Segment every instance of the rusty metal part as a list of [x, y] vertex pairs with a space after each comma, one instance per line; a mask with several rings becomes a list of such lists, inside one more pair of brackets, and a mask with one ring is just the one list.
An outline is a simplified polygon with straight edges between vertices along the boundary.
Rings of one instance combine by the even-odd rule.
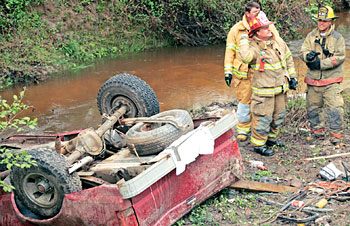
[[185, 128], [185, 126], [181, 123], [179, 123], [173, 120], [167, 119], [154, 119], [146, 117], [140, 117], [138, 118], [125, 118], [121, 120], [121, 123], [123, 123], [129, 126], [131, 126], [131, 125], [139, 122], [148, 123], [167, 123], [171, 124], [177, 128], [177, 129], [184, 130]]
[[62, 144], [59, 136], [56, 136], [55, 145], [55, 151], [60, 154], [61, 154], [61, 152]]
[[81, 177], [81, 180], [88, 182], [91, 182], [98, 185], [106, 184], [110, 184], [110, 183], [102, 179], [92, 176], [83, 176], [85, 177]]
[[107, 120], [96, 130], [89, 128], [80, 132], [78, 136], [71, 140], [66, 143], [62, 148], [61, 153], [65, 153], [67, 152], [72, 154], [67, 158], [69, 163], [73, 163], [83, 155], [81, 154], [87, 153], [90, 155], [99, 155], [103, 149], [103, 143], [102, 138], [103, 134], [113, 126], [119, 119], [119, 118], [125, 114], [127, 110], [127, 106], [122, 106], [111, 116], [107, 118]]
[[69, 174], [71, 174], [77, 170], [78, 169], [85, 165], [86, 165], [94, 160], [91, 156], [87, 156], [83, 158], [77, 162], [72, 165], [68, 170]]
[[80, 177], [93, 176], [95, 173], [91, 171], [78, 171], [77, 173]]
[[106, 121], [96, 130], [97, 135], [101, 137], [102, 137], [102, 135], [114, 125], [119, 119], [122, 116], [127, 112], [127, 107], [125, 106], [121, 106], [118, 110], [114, 112], [112, 116], [108, 117]]
[[0, 179], [2, 179], [6, 177], [10, 174], [11, 170], [6, 170], [2, 172], [0, 172]]

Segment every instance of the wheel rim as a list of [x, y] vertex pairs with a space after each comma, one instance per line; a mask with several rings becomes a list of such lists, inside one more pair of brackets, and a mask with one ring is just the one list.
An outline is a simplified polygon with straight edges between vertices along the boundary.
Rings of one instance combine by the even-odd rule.
[[58, 196], [58, 192], [56, 188], [52, 182], [44, 175], [40, 173], [33, 173], [26, 175], [26, 176], [23, 181], [23, 189], [25, 194], [32, 202], [41, 207], [45, 207], [46, 208], [54, 206], [57, 202]]
[[129, 98], [122, 96], [117, 96], [116, 99], [115, 97], [111, 103], [111, 114], [113, 114], [115, 110], [119, 109], [122, 105], [126, 106], [127, 108], [127, 110], [125, 114], [124, 115], [125, 118], [130, 118], [134, 117], [138, 114], [138, 110], [135, 104]]

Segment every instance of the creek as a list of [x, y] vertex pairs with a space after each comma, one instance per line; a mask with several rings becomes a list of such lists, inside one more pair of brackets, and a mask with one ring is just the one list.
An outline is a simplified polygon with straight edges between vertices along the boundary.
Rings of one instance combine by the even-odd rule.
[[[132, 54], [112, 59], [105, 59], [77, 72], [63, 72], [55, 74], [49, 79], [37, 85], [27, 86], [24, 101], [25, 103], [34, 107], [32, 111], [24, 113], [29, 116], [38, 118], [38, 125], [36, 129], [31, 131], [24, 131], [24, 133], [37, 134], [53, 134], [83, 128], [91, 127], [96, 128], [101, 122], [101, 117], [98, 111], [96, 100], [99, 89], [108, 78], [119, 73], [127, 73], [135, 75], [147, 82], [154, 90], [159, 100], [161, 111], [172, 109], [193, 109], [214, 102], [227, 102], [234, 98], [233, 90], [228, 88], [224, 82], [223, 65], [225, 44], [197, 47], [188, 47], [166, 48]], [[336, 28], [344, 37], [346, 41], [347, 57], [345, 64], [345, 78], [343, 84], [344, 89], [350, 86], [350, 11], [336, 14], [340, 17], [336, 22]], [[293, 54], [295, 66], [301, 82], [306, 71], [306, 66], [298, 57], [299, 52], [303, 39], [287, 42]], [[23, 87], [14, 87], [0, 92], [1, 97], [12, 103], [12, 95], [18, 95]], [[303, 92], [305, 86], [302, 81], [299, 92]], [[304, 36], [311, 29], [303, 29]]]

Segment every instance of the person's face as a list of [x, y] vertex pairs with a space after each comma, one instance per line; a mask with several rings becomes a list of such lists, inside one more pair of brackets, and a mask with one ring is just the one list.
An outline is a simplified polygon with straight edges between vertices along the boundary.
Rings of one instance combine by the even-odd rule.
[[257, 35], [259, 39], [267, 41], [265, 40], [267, 40], [271, 38], [272, 37], [272, 33], [269, 27], [270, 26], [264, 26], [258, 29], [260, 30], [257, 31]]
[[259, 14], [260, 10], [260, 8], [257, 8], [253, 7], [250, 12], [246, 12], [246, 15], [249, 21], [251, 20]]
[[318, 20], [317, 25], [318, 23], [318, 27], [321, 33], [324, 33], [328, 31], [329, 30], [332, 23], [332, 21], [330, 21]]

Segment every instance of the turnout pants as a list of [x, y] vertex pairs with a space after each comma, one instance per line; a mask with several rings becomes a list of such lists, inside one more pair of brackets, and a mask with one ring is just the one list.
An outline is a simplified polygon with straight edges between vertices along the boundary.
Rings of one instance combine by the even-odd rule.
[[286, 94], [282, 93], [278, 94], [274, 96], [260, 96], [254, 93], [253, 92], [252, 99], [251, 107], [252, 115], [252, 127], [251, 142], [252, 146], [264, 146], [267, 140], [275, 140], [279, 132], [279, 128], [283, 122], [284, 117], [286, 113], [286, 107], [285, 109], [286, 101]]
[[344, 102], [343, 98], [341, 94], [342, 90], [339, 83], [335, 83], [325, 86], [314, 86], [308, 85], [307, 88], [306, 103], [307, 101], [307, 114], [308, 120], [310, 124], [311, 129], [316, 130], [325, 128], [325, 113], [327, 113], [329, 126], [331, 134], [342, 134], [343, 125], [344, 109]]
[[236, 125], [238, 135], [242, 134], [244, 135], [248, 135], [251, 131], [251, 115], [250, 108], [252, 92], [251, 85], [251, 76], [249, 71], [248, 73], [248, 79], [241, 79], [233, 78], [233, 86], [235, 94], [236, 97], [239, 102], [237, 110], [237, 114], [238, 122], [237, 127]]

